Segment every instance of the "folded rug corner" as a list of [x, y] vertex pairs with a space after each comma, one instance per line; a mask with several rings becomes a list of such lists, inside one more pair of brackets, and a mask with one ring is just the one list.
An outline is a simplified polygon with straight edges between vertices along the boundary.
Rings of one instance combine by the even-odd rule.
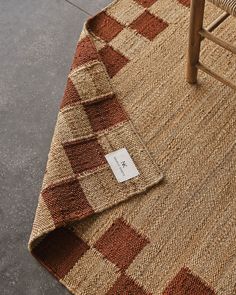
[[[122, 60], [118, 59], [107, 45], [107, 49], [100, 50], [95, 46], [99, 39], [93, 32], [105, 34], [108, 40], [113, 28], [117, 29], [115, 24], [109, 28], [104, 28], [104, 24], [111, 19], [103, 11], [86, 22], [76, 49], [75, 55], [67, 81], [65, 92], [62, 100], [48, 158], [47, 166], [39, 199], [29, 243], [29, 249], [39, 262], [45, 266], [56, 278], [62, 281], [73, 267], [80, 259], [89, 247], [73, 230], [73, 224], [99, 213], [137, 195], [144, 193], [162, 180], [163, 174], [133, 125], [127, 112], [122, 105], [110, 80], [120, 69], [126, 61], [125, 57], [120, 55]], [[119, 183], [115, 177], [105, 157], [106, 155], [123, 148], [127, 149], [139, 172], [137, 176], [124, 182]], [[107, 59], [113, 64], [105, 64]]]
[[[77, 46], [60, 108], [48, 158], [47, 165], [28, 248], [36, 259], [72, 293], [79, 295], [235, 295], [236, 269], [236, 184], [236, 93], [208, 76], [199, 74], [200, 87], [190, 86], [185, 80], [185, 55], [189, 25], [189, 0], [117, 0], [86, 22]], [[212, 43], [205, 42], [202, 57], [213, 70], [222, 70], [224, 74], [236, 79], [236, 71], [225, 71], [225, 61], [233, 57], [226, 51], [217, 51]], [[236, 36], [235, 22], [228, 18], [226, 25], [222, 24], [218, 32], [234, 43]], [[206, 21], [209, 22], [217, 11], [211, 3], [207, 6]]]

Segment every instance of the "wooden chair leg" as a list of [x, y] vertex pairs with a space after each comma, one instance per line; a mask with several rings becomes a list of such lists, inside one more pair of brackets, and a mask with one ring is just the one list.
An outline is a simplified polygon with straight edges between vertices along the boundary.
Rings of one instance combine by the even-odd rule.
[[188, 54], [187, 61], [187, 82], [193, 84], [197, 82], [197, 74], [198, 70], [196, 66], [197, 65], [199, 61], [201, 42], [201, 37], [199, 33], [203, 26], [204, 12], [205, 4], [205, 0], [192, 0], [191, 3], [190, 25], [189, 40]]

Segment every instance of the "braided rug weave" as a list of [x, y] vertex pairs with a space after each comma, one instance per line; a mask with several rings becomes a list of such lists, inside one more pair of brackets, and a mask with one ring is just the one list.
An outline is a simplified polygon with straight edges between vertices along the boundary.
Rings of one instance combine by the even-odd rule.
[[229, 13], [234, 16], [236, 16], [236, 0], [208, 0], [210, 1], [216, 5]]
[[[78, 44], [62, 101], [48, 158], [47, 166], [28, 248], [40, 263], [75, 295], [236, 295], [236, 92], [207, 75], [199, 73], [199, 86], [190, 86], [184, 79], [189, 21], [189, 0], [117, 0], [86, 22]], [[236, 78], [235, 59], [231, 54], [205, 40], [202, 57], [211, 68], [231, 79]], [[126, 147], [140, 174], [124, 182], [117, 181], [104, 155]], [[216, 33], [234, 43], [236, 39], [236, 24], [234, 18], [230, 18], [217, 29]], [[222, 12], [214, 4], [206, 3], [206, 23], [210, 22]]]

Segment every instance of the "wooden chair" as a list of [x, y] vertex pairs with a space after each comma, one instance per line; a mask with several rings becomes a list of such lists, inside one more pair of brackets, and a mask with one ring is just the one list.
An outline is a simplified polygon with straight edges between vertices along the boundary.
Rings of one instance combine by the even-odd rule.
[[198, 69], [203, 71], [236, 90], [236, 85], [222, 77], [203, 64], [199, 60], [200, 55], [201, 41], [206, 38], [229, 51], [235, 54], [236, 52], [236, 47], [215, 36], [211, 32], [216, 28], [230, 15], [236, 17], [236, 0], [208, 0], [217, 6], [224, 10], [224, 13], [213, 22], [205, 29], [203, 28], [203, 24], [205, 4], [205, 0], [192, 0], [191, 3], [190, 29], [189, 44], [188, 52], [187, 71], [187, 81], [192, 84], [196, 84], [197, 80]]

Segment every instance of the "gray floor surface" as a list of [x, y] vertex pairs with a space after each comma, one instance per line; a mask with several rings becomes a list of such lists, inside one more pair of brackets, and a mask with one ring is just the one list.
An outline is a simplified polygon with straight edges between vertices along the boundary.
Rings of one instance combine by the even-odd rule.
[[70, 294], [51, 275], [34, 260], [28, 252], [27, 246], [39, 194], [59, 105], [65, 86], [67, 76], [78, 39], [84, 22], [89, 17], [112, 1], [110, 0], [0, 0], [0, 7], [0, 144], [0, 295], [39, 295]]

